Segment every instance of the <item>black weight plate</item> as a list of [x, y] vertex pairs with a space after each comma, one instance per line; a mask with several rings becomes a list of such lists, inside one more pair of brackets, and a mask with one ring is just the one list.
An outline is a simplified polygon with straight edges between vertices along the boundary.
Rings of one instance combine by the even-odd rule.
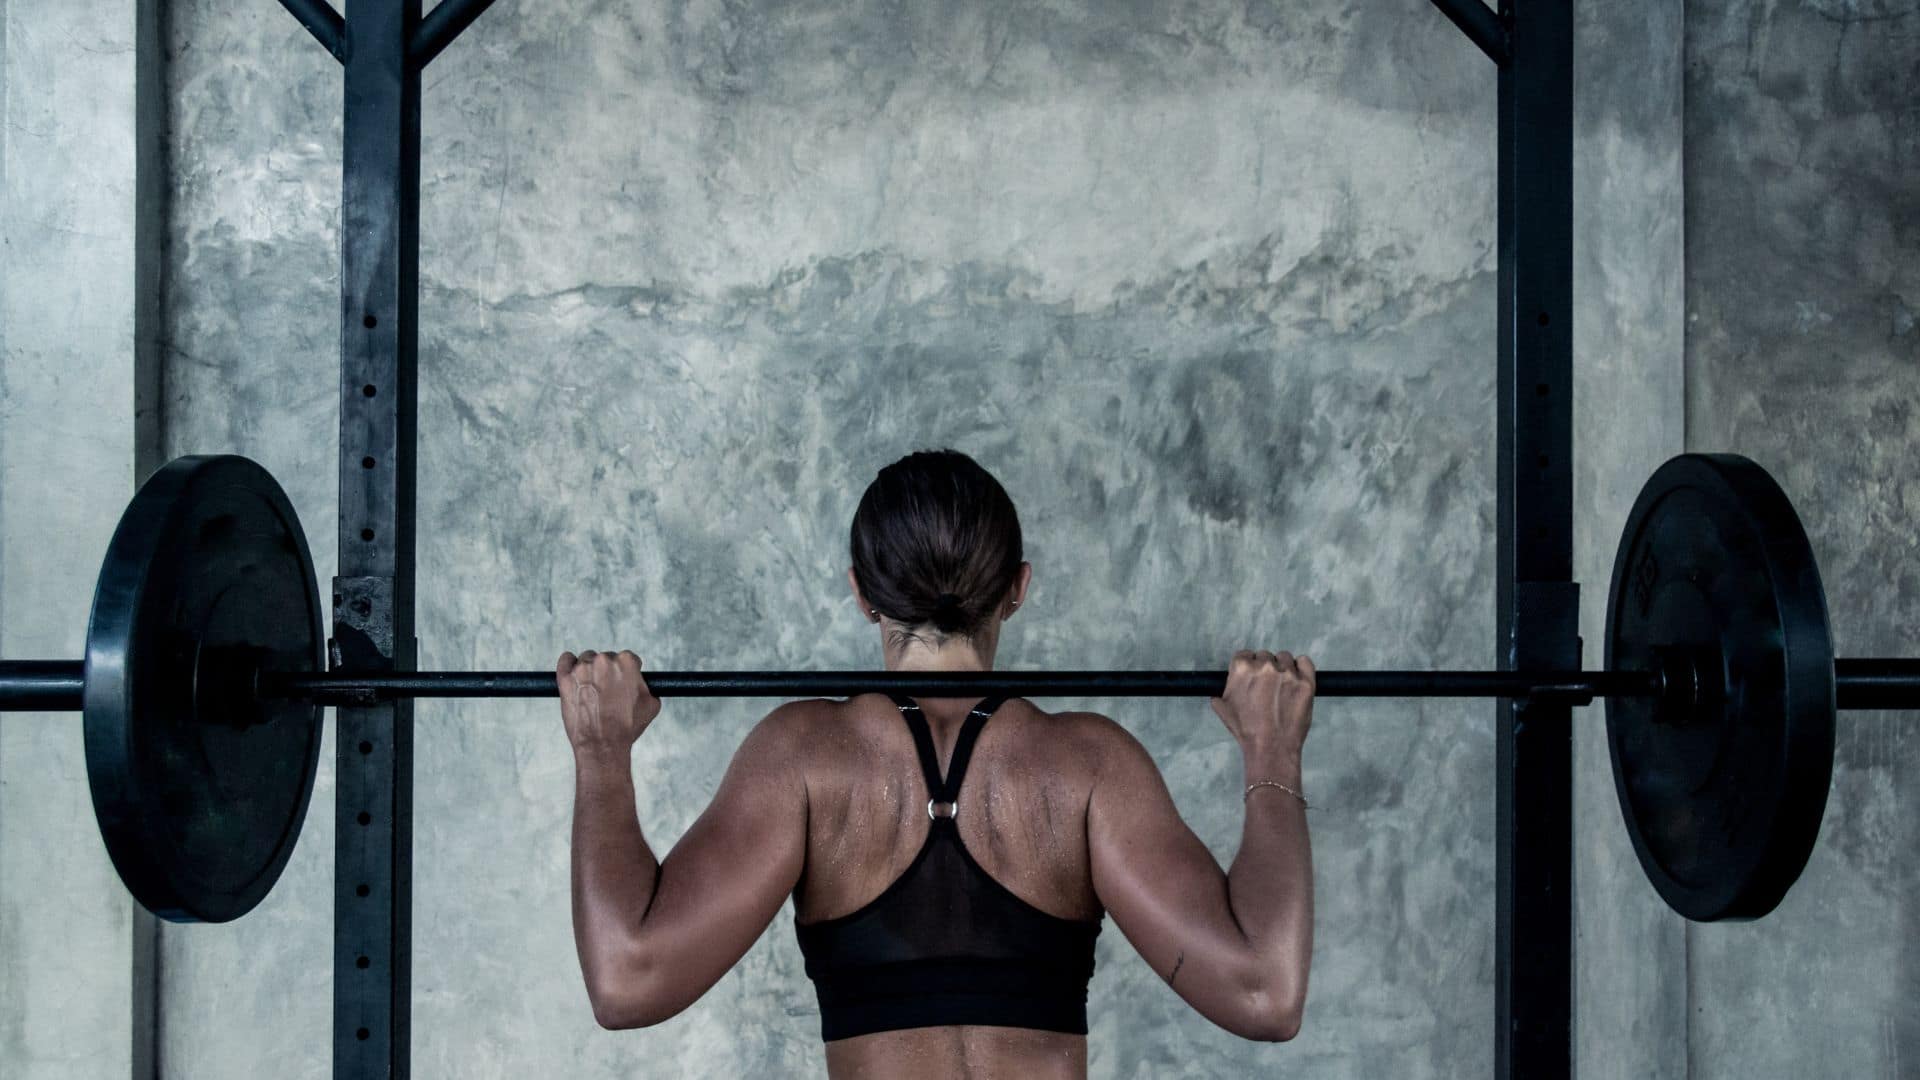
[[243, 457], [215, 456], [178, 458], [155, 473], [138, 491], [118, 525], [102, 568], [89, 624], [84, 703], [85, 745], [93, 802], [108, 852], [125, 885], [144, 907], [174, 922], [226, 922], [251, 910], [269, 891], [292, 854], [311, 794], [321, 741], [321, 708], [301, 702], [254, 703], [206, 688], [231, 682], [220, 660], [242, 653], [264, 670], [317, 671], [324, 661], [322, 613], [309, 552], [292, 505], [267, 471]]
[[1608, 733], [1617, 794], [1636, 853], [1648, 877], [1673, 910], [1695, 921], [1756, 919], [1772, 911], [1798, 878], [1816, 841], [1831, 779], [1835, 725], [1833, 654], [1824, 592], [1809, 542], [1789, 499], [1762, 467], [1738, 455], [1687, 454], [1666, 462], [1646, 483], [1629, 517], [1616, 558], [1608, 601], [1606, 664], [1610, 669], [1654, 670], [1664, 654], [1680, 650], [1699, 661], [1709, 692], [1696, 708], [1677, 710], [1652, 699], [1614, 697], [1607, 701]]

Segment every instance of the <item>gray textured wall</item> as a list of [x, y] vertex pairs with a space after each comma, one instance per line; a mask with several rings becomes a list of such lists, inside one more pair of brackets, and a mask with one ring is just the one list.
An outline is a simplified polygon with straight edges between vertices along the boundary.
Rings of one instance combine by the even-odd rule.
[[[1851, 655], [1914, 654], [1920, 629], [1919, 475], [1920, 399], [1920, 183], [1920, 6], [1909, 0], [1749, 2], [1745, 0], [1694, 0], [1688, 6], [1687, 153], [1687, 438], [1690, 449], [1738, 449], [1770, 468], [1798, 506], [1822, 565], [1838, 650]], [[1843, 718], [1826, 825], [1805, 877], [1773, 916], [1759, 925], [1694, 927], [1688, 933], [1691, 1077], [1774, 1075], [1906, 1077], [1920, 1065], [1920, 716], [1867, 714]]]
[[[1582, 3], [1575, 32], [1575, 575], [1582, 585], [1582, 632], [1589, 667], [1604, 664], [1605, 608], [1613, 560], [1624, 519], [1645, 478], [1664, 460], [1683, 448], [1682, 16], [1679, 4], [1656, 3]], [[1575, 1057], [1581, 1080], [1682, 1080], [1685, 1076], [1685, 988], [1681, 924], [1644, 879], [1623, 828], [1612, 779], [1601, 706], [1575, 712]]]
[[[147, 384], [136, 370], [136, 3], [126, 0], [42, 4], [0, 1], [0, 657], [19, 658], [80, 656], [98, 561], [136, 478], [136, 391]], [[121, 888], [93, 825], [78, 718], [71, 715], [0, 713], [0, 1075], [13, 1080], [83, 1080], [130, 1075], [140, 1062], [150, 994], [151, 923]]]
[[[957, 444], [999, 471], [1024, 508], [1040, 582], [1005, 651], [1014, 666], [1209, 664], [1250, 638], [1302, 648], [1338, 665], [1485, 666], [1491, 655], [1492, 69], [1425, 4], [647, 5], [508, 0], [428, 75], [422, 319], [421, 626], [425, 664], [524, 666], [580, 644], [633, 644], [662, 666], [868, 666], [876, 654], [842, 598], [843, 524], [872, 469], [915, 445]], [[1491, 709], [1470, 703], [1324, 705], [1310, 760], [1323, 916], [1307, 1033], [1281, 1049], [1240, 1043], [1199, 1022], [1109, 933], [1093, 993], [1095, 1075], [1483, 1075], [1491, 1065]], [[333, 564], [339, 69], [274, 5], [174, 0], [168, 25], [163, 160], [172, 200], [165, 266], [167, 453], [237, 450], [265, 461], [301, 506], [322, 576]], [[420, 709], [414, 1054], [419, 1075], [819, 1072], [816, 1018], [784, 918], [707, 1000], [664, 1029], [620, 1036], [593, 1028], [573, 964], [565, 895], [568, 760], [555, 718], [533, 704], [434, 704]], [[1577, 551], [1591, 640], [1619, 517], [1648, 468], [1679, 445], [1678, 59], [1671, 13], [1588, 3], [1580, 23], [1577, 298]], [[328, 1075], [332, 825], [329, 769], [294, 861], [273, 898], [234, 927], [166, 927], [161, 940], [162, 1061], [170, 1076]], [[1658, 909], [1619, 836], [1593, 713], [1580, 741], [1580, 1042], [1584, 1075], [1678, 1075], [1682, 930]], [[698, 812], [755, 704], [672, 707], [638, 754], [643, 822], [665, 844]], [[1105, 701], [1150, 744], [1191, 821], [1225, 858], [1238, 831], [1233, 752], [1202, 707]], [[0, 979], [0, 994], [64, 973], [34, 953]], [[105, 963], [85, 1007], [123, 1003], [127, 976]], [[23, 877], [0, 866], [0, 904], [19, 904]], [[88, 497], [107, 522], [125, 492]]]
[[[999, 472], [1024, 509], [1039, 583], [1004, 652], [1014, 666], [1215, 664], [1243, 640], [1276, 641], [1345, 665], [1484, 665], [1491, 655], [1492, 70], [1428, 5], [629, 4], [504, 2], [426, 78], [420, 479], [423, 664], [530, 666], [571, 645], [629, 644], [663, 666], [852, 667], [878, 658], [841, 585], [845, 522], [874, 468], [914, 446], [955, 444]], [[1491, 710], [1438, 702], [1327, 705], [1310, 757], [1324, 913], [1307, 1034], [1282, 1049], [1243, 1043], [1200, 1022], [1111, 933], [1093, 987], [1092, 1069], [1100, 1075], [1220, 1075], [1283, 1067], [1318, 1076], [1471, 1076], [1491, 1066]], [[497, 703], [419, 709], [415, 1052], [423, 1076], [608, 1075], [672, 1061], [710, 1076], [819, 1071], [816, 1016], [784, 916], [733, 974], [684, 1017], [644, 1034], [600, 1034], [588, 1015], [569, 940], [565, 863], [570, 761], [550, 706]], [[328, 566], [332, 547], [337, 72], [279, 11], [201, 2], [174, 8], [175, 213], [168, 412], [174, 451], [238, 449], [285, 478]], [[198, 1077], [325, 1074], [331, 830], [315, 815], [283, 887], [241, 928], [166, 933], [164, 1055], [169, 1070]], [[761, 704], [673, 705], [636, 754], [643, 823], [663, 843], [690, 823]], [[1233, 751], [1203, 705], [1107, 703], [1150, 744], [1192, 822], [1224, 857], [1240, 814]]]
[[[959, 444], [1001, 471], [1027, 511], [1042, 584], [1008, 646], [1018, 665], [1208, 663], [1245, 635], [1300, 645], [1341, 664], [1481, 664], [1489, 654], [1490, 72], [1425, 6], [842, 7], [501, 4], [429, 77], [422, 425], [424, 660], [519, 666], [578, 643], [636, 643], [662, 664], [856, 665], [872, 655], [839, 599], [841, 524], [870, 469], [915, 444]], [[1758, 456], [1800, 503], [1823, 561], [1843, 651], [1911, 651], [1914, 420], [1918, 17], [1912, 3], [1697, 0], [1686, 9], [1686, 279], [1679, 279], [1677, 19], [1661, 5], [1585, 5], [1579, 31], [1576, 550], [1592, 643], [1618, 517], [1654, 462], [1684, 444]], [[138, 4], [0, 5], [0, 214], [7, 254], [0, 276], [0, 653], [73, 653], [94, 562], [146, 447], [135, 349], [141, 297], [134, 158]], [[1579, 735], [1579, 1045], [1582, 1076], [1903, 1075], [1917, 1058], [1911, 718], [1872, 717], [1845, 732], [1826, 833], [1804, 883], [1761, 925], [1690, 928], [1659, 909], [1624, 846], [1591, 713]], [[296, 494], [324, 574], [332, 562], [338, 71], [275, 6], [174, 3], [160, 151], [176, 201], [167, 242], [167, 452], [237, 449], [265, 460]], [[1244, 1046], [1194, 1022], [1110, 934], [1095, 987], [1095, 1073], [1216, 1075], [1274, 1065], [1318, 1075], [1475, 1075], [1490, 1059], [1490, 732], [1481, 706], [1329, 703], [1313, 747], [1324, 924], [1308, 1033], [1285, 1049]], [[421, 1075], [589, 1074], [699, 1061], [710, 1074], [818, 1069], [811, 1000], [783, 923], [690, 1015], [644, 1036], [597, 1033], [575, 983], [564, 901], [566, 760], [553, 719], [532, 705], [422, 709], [416, 1058]], [[117, 1074], [136, 1065], [140, 943], [86, 821], [76, 727], [11, 716], [0, 730], [0, 1072], [36, 1078]], [[276, 896], [238, 927], [167, 929], [163, 937], [163, 1061], [175, 1076], [327, 1075], [331, 788], [324, 776], [301, 850]], [[692, 818], [753, 709], [674, 710], [641, 750], [643, 820], [665, 842]], [[1193, 822], [1224, 856], [1233, 839], [1232, 758], [1198, 709], [1106, 702], [1149, 741]], [[1689, 302], [1684, 381], [1676, 364], [1681, 285]]]

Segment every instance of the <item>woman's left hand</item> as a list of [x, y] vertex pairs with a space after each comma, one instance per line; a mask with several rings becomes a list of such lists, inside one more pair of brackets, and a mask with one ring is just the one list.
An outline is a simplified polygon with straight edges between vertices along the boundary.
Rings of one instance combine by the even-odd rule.
[[562, 653], [555, 668], [564, 726], [576, 754], [591, 753], [629, 754], [632, 746], [659, 713], [661, 704], [646, 685], [640, 658], [628, 650], [615, 654], [587, 651], [576, 656], [572, 652]]

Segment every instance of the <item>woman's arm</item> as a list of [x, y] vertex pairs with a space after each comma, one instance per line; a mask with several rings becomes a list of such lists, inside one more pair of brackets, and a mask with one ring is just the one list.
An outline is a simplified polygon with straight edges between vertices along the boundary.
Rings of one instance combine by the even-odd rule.
[[659, 1023], [684, 1010], [720, 979], [763, 932], [799, 879], [805, 852], [806, 802], [795, 707], [778, 709], [753, 730], [737, 752], [713, 801], [663, 861], [657, 861], [639, 828], [630, 763], [631, 746], [660, 708], [646, 688], [636, 656], [562, 656], [558, 671], [564, 716], [577, 763], [572, 853], [573, 916], [576, 945], [595, 1019], [606, 1028], [629, 1028]]
[[[1291, 1039], [1301, 1026], [1312, 949], [1313, 885], [1307, 825], [1302, 800], [1276, 787], [1260, 786], [1247, 795], [1241, 846], [1227, 874], [1180, 816], [1154, 763], [1139, 742], [1117, 726], [1089, 804], [1089, 840], [1095, 890], [1125, 937], [1180, 996], [1211, 1021], [1242, 1037], [1272, 1041]], [[1245, 784], [1264, 779], [1300, 792], [1300, 750], [1310, 723], [1313, 683], [1312, 662], [1283, 654], [1241, 653], [1233, 661], [1227, 695], [1213, 704], [1244, 750]]]

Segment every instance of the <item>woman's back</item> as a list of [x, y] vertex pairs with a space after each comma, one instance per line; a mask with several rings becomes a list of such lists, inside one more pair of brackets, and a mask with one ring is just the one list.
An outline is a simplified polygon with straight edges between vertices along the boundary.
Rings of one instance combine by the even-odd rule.
[[[878, 908], [915, 903], [913, 890], [963, 889], [976, 869], [992, 881], [971, 883], [1015, 926], [1011, 941], [961, 940], [936, 952], [1013, 947], [1043, 965], [989, 985], [1015, 984], [1036, 997], [987, 1002], [986, 1013], [1009, 1012], [1004, 1024], [923, 1026], [832, 1039], [828, 1044], [828, 1066], [835, 1077], [867, 1075], [1084, 1075], [1084, 1036], [1037, 1029], [1032, 1017], [1080, 1009], [1077, 987], [1063, 987], [1041, 994], [1033, 984], [1048, 976], [1071, 982], [1076, 950], [1086, 964], [1101, 914], [1088, 863], [1087, 813], [1105, 720], [1085, 714], [1050, 715], [1023, 701], [1008, 701], [975, 719], [978, 736], [961, 762], [956, 803], [929, 808], [930, 788], [902, 705], [877, 694], [844, 702], [810, 702], [807, 726], [818, 733], [805, 766], [808, 811], [805, 869], [795, 890], [796, 918], [810, 965], [822, 967], [867, 945], [852, 923], [887, 914]], [[955, 749], [974, 701], [931, 700], [903, 705], [923, 714], [940, 776], [955, 781]], [[947, 853], [938, 831], [955, 831], [963, 852]], [[829, 1027], [862, 1010], [853, 1006], [828, 1017]], [[952, 1012], [953, 1001], [926, 1004], [933, 1012]], [[913, 1007], [893, 1000], [878, 1008]]]
[[[630, 748], [659, 712], [634, 654], [563, 654], [556, 668], [564, 720], [577, 757], [573, 859], [575, 940], [596, 1020], [612, 1029], [660, 1024], [694, 1003], [746, 953], [791, 897], [799, 942], [815, 987], [830, 1072], [836, 1077], [1084, 1076], [1087, 991], [1098, 928], [1108, 918], [1175, 993], [1220, 1027], [1252, 1039], [1291, 1039], [1304, 1006], [1312, 924], [1311, 860], [1300, 791], [1300, 748], [1311, 720], [1313, 665], [1288, 654], [1239, 653], [1214, 709], [1241, 747], [1246, 769], [1242, 845], [1228, 873], [1181, 818], [1146, 748], [1112, 721], [1091, 713], [1047, 714], [1021, 700], [859, 698], [791, 703], [775, 710], [743, 740], [710, 804], [660, 861], [636, 821]], [[919, 452], [881, 470], [854, 513], [848, 583], [859, 612], [877, 631], [887, 671], [979, 674], [992, 671], [1003, 625], [1024, 603], [1032, 579], [1014, 506], [999, 482], [964, 454]]]

